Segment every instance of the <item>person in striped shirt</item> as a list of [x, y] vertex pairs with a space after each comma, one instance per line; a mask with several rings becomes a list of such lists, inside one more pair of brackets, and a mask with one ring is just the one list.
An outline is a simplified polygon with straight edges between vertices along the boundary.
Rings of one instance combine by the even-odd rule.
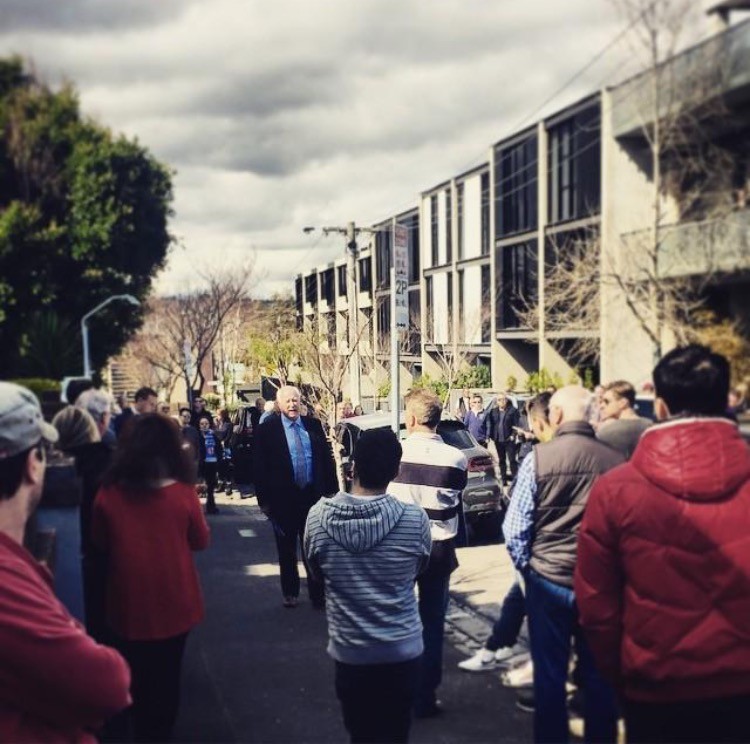
[[448, 604], [450, 575], [458, 566], [455, 545], [461, 507], [461, 494], [467, 483], [467, 460], [461, 451], [443, 442], [436, 430], [442, 414], [442, 406], [438, 397], [428, 390], [417, 389], [411, 392], [405, 398], [405, 422], [408, 436], [403, 445], [403, 453], [398, 474], [387, 491], [403, 501], [420, 505], [430, 520], [432, 547], [428, 568], [418, 579], [419, 609], [423, 627], [424, 652], [421, 677], [414, 712], [418, 718], [436, 717], [441, 711], [436, 695], [442, 676], [442, 656], [445, 616]]

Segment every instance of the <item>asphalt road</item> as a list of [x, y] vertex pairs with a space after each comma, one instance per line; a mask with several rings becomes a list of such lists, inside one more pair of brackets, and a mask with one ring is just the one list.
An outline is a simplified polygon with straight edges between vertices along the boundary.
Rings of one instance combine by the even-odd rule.
[[[207, 608], [206, 619], [189, 637], [183, 674], [182, 704], [174, 738], [177, 742], [347, 742], [333, 685], [333, 663], [326, 653], [326, 625], [324, 613], [313, 609], [304, 595], [297, 609], [282, 608], [272, 531], [252, 499], [234, 499], [220, 499], [221, 514], [211, 517], [212, 545], [197, 557]], [[446, 712], [438, 719], [413, 722], [411, 742], [506, 742], [531, 740], [531, 717], [515, 708], [513, 692], [501, 686], [496, 675], [472, 674], [459, 671], [455, 664], [465, 656], [446, 642], [443, 684], [439, 694]]]

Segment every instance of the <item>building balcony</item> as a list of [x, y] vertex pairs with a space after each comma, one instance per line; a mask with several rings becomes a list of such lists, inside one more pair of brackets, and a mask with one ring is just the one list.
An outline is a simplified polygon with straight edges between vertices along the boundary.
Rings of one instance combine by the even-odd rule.
[[652, 124], [656, 117], [658, 96], [659, 117], [663, 119], [674, 115], [686, 107], [695, 108], [721, 95], [730, 107], [737, 107], [750, 99], [750, 21], [746, 21], [683, 52], [653, 69], [648, 70], [611, 90], [613, 135], [617, 138], [641, 136], [644, 128]]
[[[666, 226], [661, 229], [657, 253], [657, 273], [660, 278], [675, 278], [711, 274], [726, 274], [750, 270], [750, 210], [744, 209], [713, 219]], [[646, 264], [654, 253], [649, 249], [653, 243], [653, 233], [649, 229], [622, 235], [623, 251], [628, 273], [635, 279], [639, 274], [652, 270]]]

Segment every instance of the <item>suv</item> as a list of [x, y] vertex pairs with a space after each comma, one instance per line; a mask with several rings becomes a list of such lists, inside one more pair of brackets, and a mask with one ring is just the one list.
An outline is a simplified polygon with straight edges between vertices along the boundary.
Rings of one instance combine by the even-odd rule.
[[[460, 421], [445, 418], [438, 424], [437, 432], [447, 444], [461, 450], [468, 460], [468, 482], [462, 496], [464, 517], [470, 528], [477, 532], [498, 533], [504, 504], [502, 488], [496, 476], [493, 458], [488, 450], [481, 446]], [[335, 427], [335, 438], [340, 448], [343, 479], [347, 487], [351, 480], [351, 456], [356, 442], [362, 431], [373, 429], [388, 429], [391, 425], [391, 413], [378, 413], [343, 419]], [[402, 413], [401, 428], [401, 439], [407, 437]]]
[[252, 413], [256, 411], [255, 406], [245, 405], [240, 405], [232, 415], [232, 432], [228, 439], [228, 444], [231, 449], [234, 472], [234, 482], [238, 484], [247, 484], [252, 482], [252, 446], [254, 433], [251, 418]]

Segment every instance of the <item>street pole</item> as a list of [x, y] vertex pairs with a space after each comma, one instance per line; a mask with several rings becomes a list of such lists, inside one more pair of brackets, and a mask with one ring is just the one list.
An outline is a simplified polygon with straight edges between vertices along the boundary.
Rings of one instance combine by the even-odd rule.
[[83, 359], [83, 371], [84, 377], [90, 379], [92, 374], [90, 356], [90, 351], [88, 331], [88, 320], [95, 314], [109, 304], [115, 301], [120, 300], [128, 302], [133, 305], [138, 306], [141, 304], [139, 300], [130, 294], [120, 294], [111, 296], [99, 304], [83, 316], [80, 322], [81, 328]]
[[356, 404], [361, 404], [361, 374], [359, 344], [359, 333], [357, 291], [357, 270], [358, 248], [356, 241], [356, 230], [354, 221], [347, 224], [347, 270], [348, 328], [348, 334], [349, 338], [348, 351], [350, 355], [349, 367], [351, 396]]

